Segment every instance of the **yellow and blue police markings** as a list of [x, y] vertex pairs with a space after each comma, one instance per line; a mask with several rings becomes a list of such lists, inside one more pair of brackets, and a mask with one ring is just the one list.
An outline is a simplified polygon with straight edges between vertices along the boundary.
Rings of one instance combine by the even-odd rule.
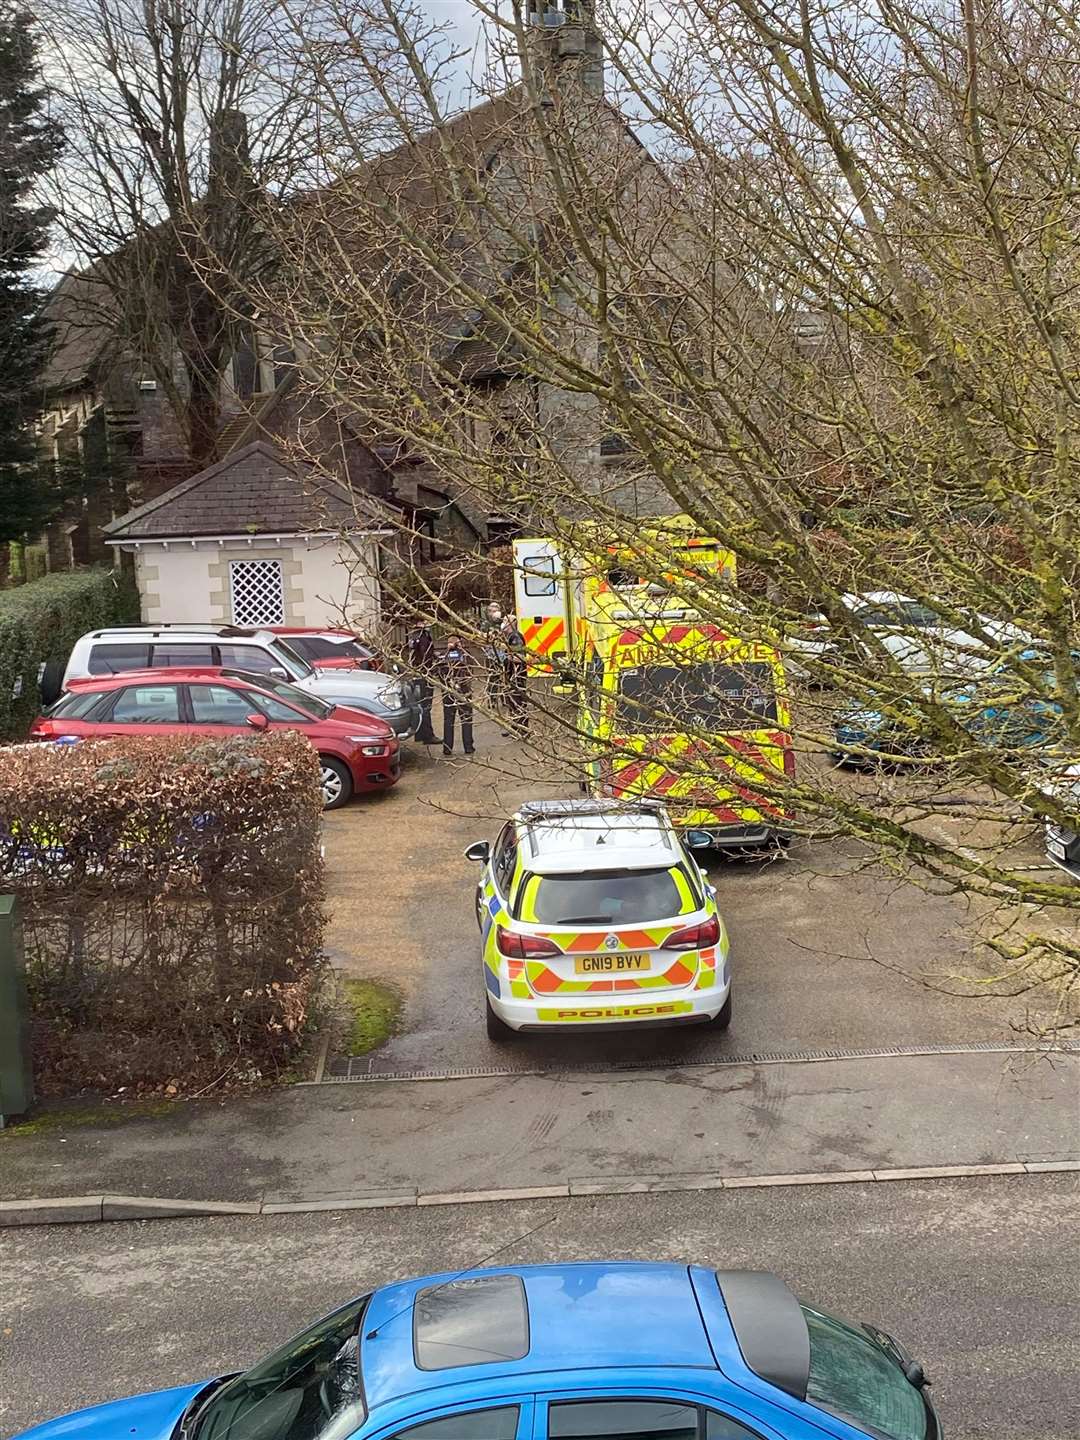
[[[653, 952], [669, 963], [663, 970], [601, 978], [564, 978], [542, 959], [505, 957], [497, 946], [497, 928], [510, 928], [514, 923], [487, 867], [481, 885], [479, 910], [485, 985], [494, 998], [539, 1002], [545, 997], [565, 996], [579, 1002], [589, 997], [611, 996], [611, 1000], [581, 1008], [538, 1008], [535, 1014], [539, 1022], [661, 1018], [689, 1014], [697, 1008], [691, 1000], [674, 997], [668, 1001], [649, 993], [665, 990], [701, 992], [727, 986], [729, 937], [710, 894], [700, 908], [684, 876], [678, 868], [671, 871], [681, 899], [680, 918], [653, 925], [605, 931], [530, 928], [537, 924], [534, 903], [540, 877], [530, 877], [521, 899], [521, 919], [536, 937], [551, 941], [564, 956]], [[720, 930], [715, 943], [696, 950], [663, 954], [663, 943], [695, 913], [703, 913], [706, 920], [715, 916]], [[522, 877], [520, 857], [510, 892]]]

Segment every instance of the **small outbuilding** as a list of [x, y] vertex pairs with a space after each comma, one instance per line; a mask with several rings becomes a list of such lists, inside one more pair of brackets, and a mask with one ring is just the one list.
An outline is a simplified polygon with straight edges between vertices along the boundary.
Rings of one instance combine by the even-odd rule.
[[117, 551], [133, 553], [144, 624], [170, 622], [314, 626], [354, 624], [363, 630], [379, 620], [381, 542], [394, 536], [393, 514], [373, 496], [356, 492], [290, 459], [268, 441], [257, 439], [105, 526], [105, 539]]

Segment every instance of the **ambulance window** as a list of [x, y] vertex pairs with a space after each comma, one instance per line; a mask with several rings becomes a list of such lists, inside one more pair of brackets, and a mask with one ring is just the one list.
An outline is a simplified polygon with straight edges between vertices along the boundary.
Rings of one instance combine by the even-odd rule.
[[523, 559], [522, 568], [525, 573], [524, 586], [525, 595], [532, 598], [547, 597], [556, 595], [555, 568], [555, 560], [553, 556], [534, 556]]
[[658, 665], [628, 668], [619, 672], [619, 728], [625, 733], [656, 733], [681, 725], [718, 731], [740, 728], [755, 729], [763, 723], [776, 723], [777, 711], [774, 676], [768, 662], [741, 663], [704, 662], [692, 665]]

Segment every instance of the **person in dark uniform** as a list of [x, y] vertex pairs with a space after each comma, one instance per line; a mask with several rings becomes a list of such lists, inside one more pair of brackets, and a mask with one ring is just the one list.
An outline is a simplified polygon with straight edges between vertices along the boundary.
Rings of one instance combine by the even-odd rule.
[[474, 754], [473, 734], [472, 663], [459, 635], [450, 635], [447, 640], [445, 649], [439, 663], [439, 676], [442, 687], [443, 741], [443, 755], [452, 755], [454, 747], [456, 721], [460, 718], [462, 747], [465, 754]]
[[437, 659], [434, 641], [430, 627], [422, 624], [409, 632], [407, 653], [410, 670], [415, 677], [420, 708], [420, 720], [416, 735], [418, 741], [425, 744], [437, 743], [439, 737], [435, 735], [431, 721], [431, 715], [434, 692], [434, 673]]
[[524, 638], [513, 615], [507, 615], [500, 630], [504, 648], [503, 654], [504, 683], [507, 705], [509, 728], [503, 731], [503, 735], [517, 734], [522, 735], [528, 733], [529, 719], [527, 682], [528, 668], [528, 654]]

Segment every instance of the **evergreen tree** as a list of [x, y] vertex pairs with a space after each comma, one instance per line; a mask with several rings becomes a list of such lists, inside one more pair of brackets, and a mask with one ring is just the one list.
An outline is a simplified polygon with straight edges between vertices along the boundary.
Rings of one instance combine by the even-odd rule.
[[57, 511], [60, 495], [50, 468], [38, 465], [30, 425], [42, 404], [42, 378], [52, 335], [41, 314], [44, 295], [32, 280], [45, 248], [54, 211], [34, 201], [35, 184], [56, 164], [63, 142], [59, 126], [47, 116], [47, 91], [42, 85], [32, 15], [0, 0], [0, 542], [17, 539], [40, 528]]

